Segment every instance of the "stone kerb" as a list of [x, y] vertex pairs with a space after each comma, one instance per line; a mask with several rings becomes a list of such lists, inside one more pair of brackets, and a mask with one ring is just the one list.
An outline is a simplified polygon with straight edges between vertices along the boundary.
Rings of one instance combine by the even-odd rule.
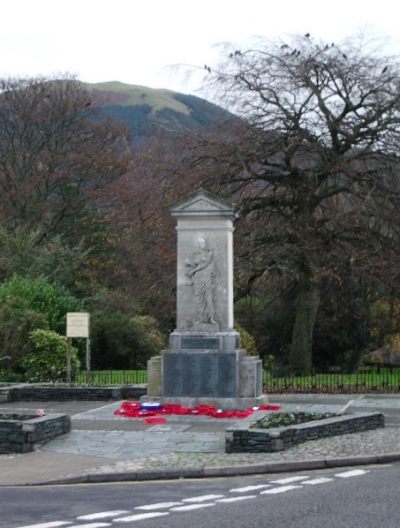
[[302, 424], [284, 427], [267, 429], [258, 429], [249, 427], [245, 428], [231, 428], [226, 430], [225, 435], [225, 450], [227, 453], [250, 452], [254, 453], [261, 452], [274, 452], [289, 449], [304, 442], [346, 434], [357, 433], [384, 427], [384, 414], [376, 412], [371, 413], [365, 412], [339, 416], [316, 421], [308, 422]]

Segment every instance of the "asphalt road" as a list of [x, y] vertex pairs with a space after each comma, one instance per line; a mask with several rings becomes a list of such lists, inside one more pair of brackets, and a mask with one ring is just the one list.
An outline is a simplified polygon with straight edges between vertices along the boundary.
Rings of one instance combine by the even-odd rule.
[[400, 464], [394, 465], [335, 469], [314, 472], [206, 480], [135, 483], [123, 484], [31, 487], [2, 489], [0, 497], [0, 528], [55, 528], [60, 526], [94, 528], [125, 526], [129, 528], [140, 526], [147, 528], [208, 528], [216, 526], [220, 528], [276, 528], [280, 526], [287, 528], [305, 527], [310, 528], [375, 528], [380, 525], [389, 528], [398, 528], [398, 484], [400, 480]]

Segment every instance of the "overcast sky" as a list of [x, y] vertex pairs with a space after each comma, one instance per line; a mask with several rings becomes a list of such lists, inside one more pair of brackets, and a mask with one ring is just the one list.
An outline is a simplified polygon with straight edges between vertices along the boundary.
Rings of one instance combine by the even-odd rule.
[[187, 93], [193, 92], [196, 82], [189, 84], [171, 66], [176, 64], [201, 65], [215, 63], [218, 57], [216, 43], [231, 41], [243, 49], [252, 36], [281, 37], [287, 34], [309, 32], [315, 37], [337, 42], [364, 29], [376, 36], [391, 38], [393, 50], [400, 54], [399, 17], [398, 6], [391, 0], [194, 0], [1, 0], [0, 63], [0, 76], [49, 75], [68, 72], [87, 82], [118, 81], [155, 88], [166, 88]]

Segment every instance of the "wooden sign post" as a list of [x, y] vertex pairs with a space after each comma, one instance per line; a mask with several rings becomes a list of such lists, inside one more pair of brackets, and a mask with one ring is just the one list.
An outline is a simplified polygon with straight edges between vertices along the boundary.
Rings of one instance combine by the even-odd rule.
[[67, 328], [66, 332], [67, 338], [67, 383], [71, 383], [71, 342], [72, 338], [86, 338], [86, 383], [90, 384], [90, 335], [89, 331], [90, 323], [90, 317], [89, 313], [79, 312], [69, 312], [67, 315]]

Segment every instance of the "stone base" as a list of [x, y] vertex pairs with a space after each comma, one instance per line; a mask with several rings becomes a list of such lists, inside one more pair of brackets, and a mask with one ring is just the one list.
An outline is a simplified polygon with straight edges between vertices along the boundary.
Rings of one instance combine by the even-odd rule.
[[266, 405], [268, 403], [268, 399], [267, 395], [262, 395], [256, 398], [217, 398], [195, 397], [160, 397], [142, 396], [139, 401], [143, 403], [155, 402], [163, 404], [177, 404], [186, 407], [194, 408], [199, 405], [211, 405], [218, 409], [225, 410], [245, 410], [251, 407], [258, 407], [262, 405]]
[[176, 330], [170, 334], [169, 338], [170, 348], [173, 351], [180, 351], [211, 350], [223, 352], [232, 352], [240, 348], [240, 335], [237, 331], [233, 330], [223, 332], [207, 331], [204, 328], [203, 331], [180, 331]]

